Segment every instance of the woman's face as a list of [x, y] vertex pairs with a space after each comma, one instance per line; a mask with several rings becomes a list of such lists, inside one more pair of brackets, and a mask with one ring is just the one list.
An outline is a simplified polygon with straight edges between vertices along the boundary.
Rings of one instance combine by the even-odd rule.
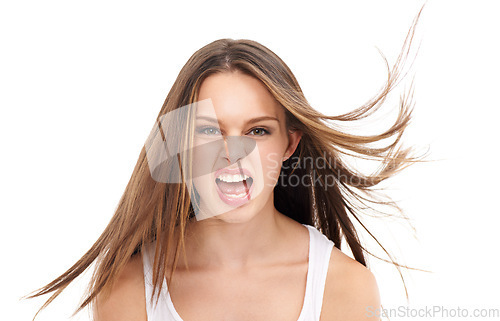
[[283, 158], [292, 155], [301, 137], [300, 131], [286, 132], [284, 110], [260, 81], [253, 77], [239, 72], [224, 72], [209, 76], [202, 83], [198, 93], [198, 101], [196, 105], [196, 113], [193, 156], [193, 183], [200, 197], [200, 211], [196, 216], [197, 220], [215, 218], [229, 222], [245, 222], [262, 210], [269, 201], [279, 177]]

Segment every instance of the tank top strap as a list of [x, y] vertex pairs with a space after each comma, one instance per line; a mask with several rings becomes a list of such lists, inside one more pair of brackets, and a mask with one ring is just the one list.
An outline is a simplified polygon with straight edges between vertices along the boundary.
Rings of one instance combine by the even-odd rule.
[[310, 240], [312, 243], [310, 247], [311, 252], [309, 258], [311, 261], [308, 267], [311, 269], [310, 288], [308, 295], [310, 295], [307, 301], [310, 305], [309, 309], [310, 315], [310, 320], [319, 321], [321, 312], [327, 274], [332, 250], [334, 245], [332, 241], [327, 238], [324, 234], [314, 227], [310, 225], [302, 224], [309, 229], [311, 236]]
[[143, 267], [145, 286], [146, 309], [147, 315], [147, 321], [183, 321], [179, 317], [173, 314], [167, 302], [170, 300], [166, 281], [163, 278], [162, 287], [158, 300], [156, 300], [156, 295], [153, 296], [153, 268], [154, 246], [147, 247], [143, 246], [141, 250], [143, 263]]
[[[306, 290], [304, 301], [304, 305], [298, 321], [319, 321], [321, 312], [326, 279], [331, 253], [334, 243], [314, 227], [310, 225], [303, 224], [309, 231], [310, 242], [309, 251], [309, 257]], [[165, 279], [163, 284], [157, 304], [155, 299], [151, 302], [153, 295], [153, 283], [152, 279], [154, 246], [148, 247], [142, 246], [142, 252], [145, 287], [147, 318], [148, 321], [183, 321], [178, 314], [172, 304]]]

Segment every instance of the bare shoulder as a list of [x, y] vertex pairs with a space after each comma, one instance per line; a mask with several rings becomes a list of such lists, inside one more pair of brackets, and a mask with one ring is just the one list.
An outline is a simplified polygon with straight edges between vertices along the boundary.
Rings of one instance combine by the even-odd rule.
[[338, 249], [334, 247], [332, 250], [327, 276], [320, 321], [333, 321], [340, 320], [344, 321], [357, 320], [377, 321], [381, 319], [373, 313], [380, 308], [380, 295], [375, 277], [371, 271], [361, 264], [348, 256]]
[[147, 321], [146, 310], [144, 283], [142, 260], [142, 256], [139, 252], [131, 258], [117, 278], [110, 292], [109, 297], [99, 294], [93, 307], [93, 321], [112, 321], [116, 320], [125, 321], [131, 320], [138, 321]]

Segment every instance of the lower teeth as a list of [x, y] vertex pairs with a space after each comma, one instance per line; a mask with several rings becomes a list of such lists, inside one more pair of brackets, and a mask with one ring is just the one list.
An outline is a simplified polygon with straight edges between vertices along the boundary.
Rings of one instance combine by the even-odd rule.
[[232, 198], [240, 198], [246, 195], [248, 193], [234, 194], [229, 194], [223, 193], [226, 195]]

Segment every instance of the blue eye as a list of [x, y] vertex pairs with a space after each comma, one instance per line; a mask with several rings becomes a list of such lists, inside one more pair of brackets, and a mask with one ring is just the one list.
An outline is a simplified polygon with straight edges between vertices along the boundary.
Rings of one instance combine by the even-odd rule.
[[213, 135], [214, 130], [215, 131], [218, 131], [218, 129], [214, 127], [202, 127], [197, 129], [197, 133], [208, 135]]

